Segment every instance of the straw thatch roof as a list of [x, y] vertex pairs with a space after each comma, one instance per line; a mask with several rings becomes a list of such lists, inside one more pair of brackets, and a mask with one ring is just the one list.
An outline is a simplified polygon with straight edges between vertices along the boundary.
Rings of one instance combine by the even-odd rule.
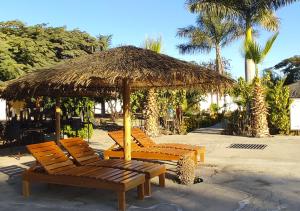
[[231, 85], [233, 81], [226, 77], [222, 76], [215, 71], [202, 67], [161, 54], [156, 53], [152, 51], [130, 46], [124, 46], [84, 56], [69, 60], [49, 68], [40, 69], [16, 79], [7, 82], [4, 90], [2, 90], [1, 97], [8, 99], [18, 99], [26, 97], [43, 96], [100, 96], [112, 91], [118, 91], [122, 86], [122, 80], [125, 78], [129, 79], [132, 89], [137, 89], [151, 87], [196, 87], [206, 90], [211, 90], [222, 89]]

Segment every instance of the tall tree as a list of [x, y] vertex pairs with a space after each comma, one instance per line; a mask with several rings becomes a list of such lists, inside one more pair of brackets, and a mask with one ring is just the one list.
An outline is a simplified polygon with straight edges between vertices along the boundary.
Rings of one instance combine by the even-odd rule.
[[[234, 18], [238, 18], [240, 22], [242, 22], [245, 28], [245, 40], [252, 42], [253, 38], [253, 28], [257, 25], [261, 26], [267, 30], [272, 31], [277, 31], [279, 27], [279, 19], [275, 16], [274, 11], [281, 7], [282, 7], [287, 5], [300, 0], [187, 0], [187, 3], [191, 12], [202, 12], [204, 11], [208, 13], [215, 12], [221, 15], [228, 15]], [[255, 75], [255, 65], [253, 60], [245, 58], [245, 77], [247, 81], [251, 81]]]
[[[146, 131], [149, 136], [157, 136], [159, 133], [159, 124], [158, 119], [159, 115], [159, 111], [157, 103], [157, 93], [156, 93], [154, 88], [150, 88], [148, 91], [147, 95], [147, 99], [146, 114], [145, 129]], [[157, 53], [161, 53], [162, 44], [162, 40], [160, 36], [159, 38], [155, 39], [148, 38], [146, 39], [144, 44], [144, 48], [151, 50]]]
[[281, 71], [285, 74], [286, 78], [284, 84], [287, 85], [293, 83], [300, 80], [300, 56], [293, 56], [295, 57], [288, 58], [282, 61], [276, 65], [275, 66], [274, 68]]
[[24, 73], [31, 71], [33, 69], [53, 64], [65, 59], [73, 58], [78, 56], [92, 53], [99, 44], [96, 39], [96, 38], [88, 34], [77, 29], [73, 30], [67, 30], [66, 27], [49, 27], [45, 24], [40, 24], [32, 26], [28, 26], [19, 21], [9, 21], [5, 22], [0, 22], [0, 80], [3, 81], [9, 80], [17, 77]]
[[245, 57], [248, 59], [252, 59], [255, 64], [255, 77], [253, 81], [253, 90], [252, 97], [253, 95], [252, 104], [252, 128], [253, 136], [258, 137], [263, 137], [269, 135], [269, 130], [267, 118], [267, 108], [265, 100], [265, 96], [264, 89], [258, 76], [258, 66], [265, 58], [269, 52], [273, 45], [279, 33], [277, 33], [269, 39], [266, 44], [264, 48], [261, 48], [256, 42], [247, 40], [245, 42]]
[[190, 26], [183, 28], [178, 29], [177, 35], [180, 37], [187, 38], [189, 39], [188, 43], [182, 44], [178, 46], [180, 53], [191, 53], [202, 52], [209, 53], [213, 49], [215, 49], [215, 64], [216, 69], [220, 74], [224, 74], [224, 65], [222, 60], [221, 49], [228, 45], [236, 39], [243, 34], [243, 29], [238, 24], [227, 17], [218, 15], [218, 14], [211, 13], [209, 14], [202, 14], [198, 16], [197, 21], [197, 26]]

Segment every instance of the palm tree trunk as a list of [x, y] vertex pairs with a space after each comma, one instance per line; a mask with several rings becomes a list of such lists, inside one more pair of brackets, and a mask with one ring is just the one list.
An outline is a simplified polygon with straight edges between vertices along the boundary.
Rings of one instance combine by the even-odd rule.
[[152, 88], [148, 90], [147, 101], [146, 115], [145, 128], [146, 132], [148, 135], [153, 137], [158, 136], [159, 132], [158, 115], [159, 114], [158, 111], [157, 100], [155, 90], [156, 89]]
[[221, 49], [219, 45], [216, 45], [216, 49], [215, 47], [216, 53], [216, 69], [220, 74], [224, 74], [224, 68], [221, 55]]
[[[222, 59], [221, 54], [221, 49], [219, 45], [216, 45], [216, 69], [222, 76], [224, 73], [224, 68]], [[219, 98], [220, 97], [221, 97], [218, 91], [216, 94], [217, 102], [216, 102], [219, 108], [220, 105]]]
[[[255, 76], [255, 65], [252, 59], [247, 59], [245, 56], [245, 78], [247, 82], [251, 82]], [[252, 28], [250, 24], [248, 23], [246, 23], [247, 27], [246, 25], [246, 38], [244, 39], [251, 41], [252, 41], [253, 37], [252, 36]]]

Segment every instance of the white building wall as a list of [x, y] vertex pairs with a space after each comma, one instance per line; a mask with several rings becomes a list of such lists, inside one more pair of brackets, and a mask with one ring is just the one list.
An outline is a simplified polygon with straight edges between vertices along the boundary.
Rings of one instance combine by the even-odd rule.
[[221, 111], [225, 110], [229, 111], [233, 111], [237, 109], [238, 108], [237, 103], [236, 105], [233, 101], [233, 98], [228, 95], [220, 97], [218, 101], [217, 97], [217, 94], [213, 94], [209, 93], [204, 97], [204, 100], [200, 101], [200, 109], [206, 111], [204, 110], [209, 110], [211, 104], [216, 104], [218, 103], [221, 108]]
[[5, 120], [6, 120], [6, 101], [2, 99], [0, 99], [0, 121]]

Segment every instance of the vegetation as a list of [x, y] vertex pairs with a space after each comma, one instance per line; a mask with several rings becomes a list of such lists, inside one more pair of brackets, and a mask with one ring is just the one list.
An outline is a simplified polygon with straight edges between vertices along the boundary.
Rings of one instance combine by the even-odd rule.
[[284, 85], [288, 85], [295, 82], [300, 80], [300, 56], [293, 56], [295, 57], [288, 58], [282, 61], [276, 65], [275, 66], [274, 68], [281, 71], [285, 74], [286, 77]]
[[290, 108], [291, 102], [290, 98], [289, 89], [288, 87], [284, 85], [285, 81], [284, 79], [280, 79], [276, 81], [270, 80], [270, 77], [266, 76], [266, 83], [267, 95], [266, 99], [268, 106], [268, 110], [269, 116], [268, 114], [268, 119], [270, 130], [272, 134], [284, 134], [288, 135], [290, 132]]
[[[245, 28], [245, 40], [249, 41], [249, 42], [253, 41], [253, 33], [254, 27], [258, 25], [264, 28], [269, 31], [277, 31], [279, 27], [279, 19], [275, 16], [274, 11], [281, 7], [285, 6], [289, 4], [298, 1], [296, 0], [234, 0], [230, 1], [226, 0], [187, 0], [188, 5], [191, 12], [204, 12], [208, 14], [215, 13], [219, 15], [223, 15], [232, 17], [239, 20]], [[247, 81], [251, 81], [255, 74], [255, 66], [252, 60], [246, 57], [245, 58], [245, 77]]]
[[77, 29], [71, 30], [67, 30], [66, 27], [49, 27], [45, 24], [40, 24], [32, 26], [28, 26], [20, 21], [9, 21], [5, 22], [0, 22], [0, 80], [4, 81], [12, 79], [32, 70], [33, 69], [51, 65], [65, 59], [73, 58], [79, 56], [91, 53], [97, 50], [101, 50], [101, 46], [105, 45], [108, 40], [98, 39], [91, 36], [87, 33]]
[[[148, 135], [153, 137], [158, 136], [159, 132], [159, 121], [158, 123], [159, 112], [157, 102], [157, 94], [154, 88], [150, 88], [148, 91], [146, 99], [147, 103], [146, 104], [146, 115], [145, 128], [146, 132]], [[157, 53], [161, 52], [162, 45], [162, 41], [161, 37], [157, 39], [151, 39], [149, 38], [145, 40], [144, 48], [151, 50]]]
[[[50, 27], [45, 24], [40, 24], [32, 26], [28, 26], [20, 21], [9, 21], [5, 22], [0, 22], [0, 80], [3, 81], [13, 79], [36, 68], [52, 65], [66, 59], [68, 59], [107, 49], [111, 41], [111, 35], [107, 36], [100, 35], [96, 38], [88, 34], [77, 29], [71, 30], [67, 30], [66, 27]], [[63, 115], [69, 115], [78, 116], [82, 115], [84, 105], [91, 108], [94, 102], [87, 98], [77, 99], [65, 98], [62, 103]], [[90, 127], [90, 137], [93, 132], [92, 125], [85, 124], [78, 132], [78, 135], [82, 137], [87, 137], [87, 127]], [[74, 136], [76, 132], [72, 128], [70, 124], [64, 125], [64, 132], [70, 136]], [[47, 107], [52, 108], [54, 105], [54, 101], [48, 99], [43, 103]], [[87, 116], [83, 117], [83, 121], [87, 122]], [[90, 118], [93, 118], [92, 114], [89, 114]]]
[[238, 23], [225, 16], [221, 16], [215, 13], [205, 14], [205, 13], [198, 16], [197, 21], [197, 26], [189, 26], [185, 28], [180, 28], [177, 33], [178, 37], [183, 37], [189, 39], [188, 43], [179, 45], [178, 47], [181, 53], [185, 54], [186, 53], [203, 52], [207, 53], [214, 49], [215, 49], [215, 68], [220, 74], [224, 74], [224, 65], [222, 59], [221, 52], [221, 48], [225, 47], [242, 35], [243, 30]]
[[252, 118], [252, 130], [253, 136], [258, 137], [263, 137], [269, 135], [269, 129], [267, 119], [267, 107], [265, 101], [265, 94], [264, 89], [262, 85], [258, 76], [258, 67], [257, 65], [261, 63], [267, 55], [272, 47], [272, 46], [278, 35], [277, 33], [269, 39], [263, 49], [255, 42], [248, 40], [245, 41], [245, 50], [246, 58], [252, 60], [255, 64], [255, 77], [253, 81], [253, 90], [251, 106], [252, 114], [251, 112]]

